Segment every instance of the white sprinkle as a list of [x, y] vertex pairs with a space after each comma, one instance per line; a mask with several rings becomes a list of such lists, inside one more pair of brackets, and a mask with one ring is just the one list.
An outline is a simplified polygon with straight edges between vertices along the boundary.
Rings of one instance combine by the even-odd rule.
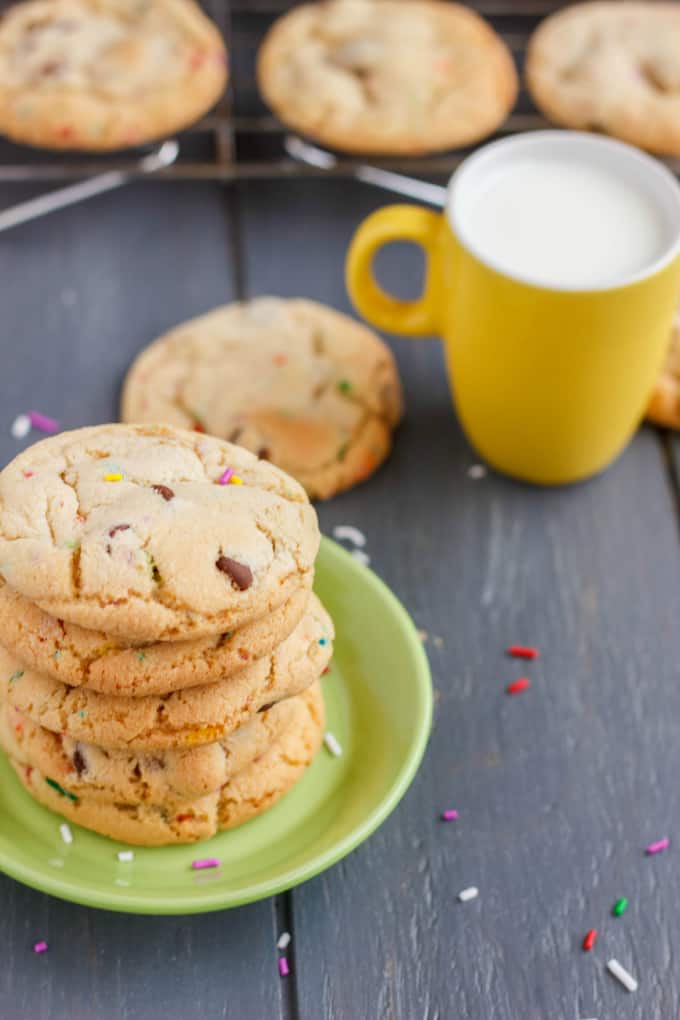
[[291, 937], [290, 932], [284, 931], [280, 936], [277, 942], [277, 948], [282, 951], [286, 949], [291, 941]]
[[338, 525], [333, 530], [333, 534], [336, 539], [341, 540], [346, 540], [358, 547], [363, 548], [366, 544], [366, 537], [361, 530], [351, 525]]
[[327, 731], [324, 736], [324, 743], [327, 749], [333, 756], [338, 757], [342, 756], [343, 752], [341, 745], [333, 733], [329, 731]]
[[129, 850], [118, 852], [117, 857], [119, 861], [124, 862], [129, 862], [134, 860], [134, 851]]
[[25, 438], [29, 433], [31, 429], [31, 421], [28, 415], [24, 414], [19, 414], [14, 420], [11, 427], [11, 434], [13, 438], [20, 439]]
[[468, 887], [461, 891], [458, 895], [458, 900], [461, 902], [466, 902], [473, 899], [477, 897], [479, 893], [478, 887]]
[[59, 827], [62, 841], [66, 844], [73, 844], [73, 836], [69, 826], [65, 823], [61, 823]]
[[606, 965], [611, 974], [618, 979], [621, 984], [630, 992], [636, 991], [638, 987], [638, 983], [628, 971], [615, 959], [610, 959]]
[[371, 561], [370, 556], [360, 549], [353, 549], [350, 553], [353, 558], [354, 558], [365, 566], [369, 566]]
[[479, 480], [483, 478], [487, 475], [487, 468], [481, 464], [473, 464], [468, 469], [467, 473], [469, 478], [475, 480]]

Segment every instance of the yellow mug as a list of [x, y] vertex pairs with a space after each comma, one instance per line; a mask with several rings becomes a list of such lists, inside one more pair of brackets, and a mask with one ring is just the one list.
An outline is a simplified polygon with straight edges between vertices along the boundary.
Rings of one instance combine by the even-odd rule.
[[[548, 131], [510, 137], [486, 146], [466, 159], [450, 180], [444, 214], [405, 204], [380, 209], [360, 224], [347, 253], [346, 278], [349, 294], [358, 311], [378, 328], [407, 335], [441, 334], [445, 342], [446, 364], [454, 402], [465, 432], [484, 459], [500, 471], [539, 484], [576, 482], [601, 470], [619, 453], [637, 428], [666, 350], [680, 287], [680, 184], [659, 161], [623, 143], [580, 132]], [[494, 253], [495, 218], [475, 234], [475, 210], [503, 174], [526, 172], [531, 165], [533, 177], [517, 181], [517, 188], [533, 181], [522, 215], [533, 214], [532, 229], [538, 237], [552, 218], [553, 205], [541, 214], [542, 182], [569, 173], [557, 219], [569, 234], [569, 211], [581, 192], [572, 188], [600, 185], [608, 174], [612, 193], [625, 186], [638, 204], [644, 200], [660, 232], [658, 248], [634, 270], [595, 285], [569, 283], [581, 257], [574, 252], [567, 282], [557, 277], [546, 282], [541, 267], [562, 253], [559, 228], [535, 253], [518, 234], [516, 250], [535, 263], [534, 272], [516, 269]], [[424, 293], [414, 301], [401, 301], [378, 287], [372, 272], [372, 259], [381, 246], [399, 239], [422, 245], [427, 258]], [[598, 233], [583, 238], [583, 261], [592, 260], [597, 242], [610, 243], [599, 222]], [[635, 254], [628, 236], [623, 246], [616, 235], [610, 245], [611, 259]], [[636, 222], [632, 216], [614, 217], [612, 235]], [[499, 222], [515, 208], [510, 201], [500, 206]], [[515, 234], [504, 237], [505, 247], [514, 245]]]

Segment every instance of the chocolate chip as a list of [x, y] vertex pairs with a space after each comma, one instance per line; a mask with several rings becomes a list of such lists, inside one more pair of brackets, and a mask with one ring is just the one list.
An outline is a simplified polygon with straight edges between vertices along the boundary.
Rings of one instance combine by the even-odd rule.
[[237, 426], [228, 437], [228, 442], [236, 443], [243, 431], [243, 429]]
[[273, 707], [274, 703], [272, 702], [273, 703], [268, 703], [264, 705], [258, 709], [258, 714], [263, 713], [267, 711]]
[[86, 771], [87, 767], [84, 757], [80, 750], [76, 747], [72, 757], [73, 765], [79, 777]]
[[162, 496], [165, 501], [169, 501], [173, 498], [175, 494], [173, 490], [166, 486], [162, 484], [154, 484], [152, 487], [155, 492]]
[[134, 777], [138, 780], [141, 780], [142, 776], [141, 768], [139, 763], [137, 762], [134, 767], [133, 772]]
[[215, 564], [217, 569], [228, 575], [235, 586], [242, 591], [247, 589], [251, 586], [253, 579], [252, 573], [249, 567], [221, 554]]
[[270, 451], [268, 447], [264, 446], [259, 449], [257, 454], [258, 458], [264, 460], [269, 461], [270, 457]]
[[120, 524], [111, 528], [108, 533], [109, 537], [113, 537], [118, 532], [122, 531], [129, 530], [130, 526], [129, 524]]

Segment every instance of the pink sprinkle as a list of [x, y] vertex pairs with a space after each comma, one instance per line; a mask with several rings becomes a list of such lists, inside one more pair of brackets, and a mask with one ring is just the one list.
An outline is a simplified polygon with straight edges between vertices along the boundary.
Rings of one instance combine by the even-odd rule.
[[33, 477], [34, 473], [33, 471], [23, 471], [23, 475], [26, 479], [27, 478]]
[[284, 977], [288, 976], [290, 972], [288, 962], [285, 957], [281, 957], [278, 962], [278, 967], [280, 976]]
[[29, 411], [28, 416], [33, 427], [43, 432], [52, 434], [59, 431], [59, 422], [40, 413], [35, 411]]
[[217, 858], [206, 858], [202, 859], [194, 860], [191, 865], [192, 869], [199, 870], [220, 867], [220, 860]]
[[441, 821], [450, 821], [458, 819], [458, 811], [454, 809], [446, 809], [441, 815]]
[[233, 469], [227, 467], [219, 479], [219, 484], [224, 485], [228, 484], [234, 473]]
[[653, 855], [663, 851], [669, 847], [670, 841], [667, 837], [658, 841], [652, 843], [646, 847], [646, 854]]
[[45, 941], [39, 941], [34, 944], [33, 949], [36, 954], [42, 954], [48, 950], [48, 943]]

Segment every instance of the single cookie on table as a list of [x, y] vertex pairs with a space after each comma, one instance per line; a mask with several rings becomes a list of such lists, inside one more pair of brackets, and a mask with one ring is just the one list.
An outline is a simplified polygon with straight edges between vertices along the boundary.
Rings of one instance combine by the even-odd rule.
[[180, 325], [145, 349], [131, 366], [124, 386], [121, 415], [128, 422], [164, 421], [187, 428], [198, 428], [243, 446], [295, 476], [312, 498], [325, 498], [368, 477], [390, 453], [393, 430], [402, 414], [401, 388], [395, 361], [388, 347], [369, 329], [335, 310], [309, 300], [262, 297], [248, 302], [229, 304]]
[[257, 714], [248, 722], [220, 742], [183, 750], [172, 750], [147, 753], [122, 750], [106, 750], [45, 729], [11, 706], [0, 704], [0, 745], [10, 757], [21, 764], [35, 767], [73, 796], [115, 803], [164, 805], [199, 798], [219, 790], [244, 768], [263, 754], [287, 729], [297, 727], [304, 716], [307, 701], [318, 698], [318, 681], [301, 694], [284, 700]]
[[54, 618], [0, 580], [0, 644], [25, 666], [74, 687], [84, 686], [101, 693], [130, 697], [164, 694], [225, 679], [269, 653], [287, 638], [303, 617], [309, 602], [309, 588], [303, 587], [271, 612], [233, 631], [183, 642], [159, 642], [149, 645], [128, 646], [101, 631], [94, 631]]
[[557, 123], [572, 128], [601, 131], [655, 153], [680, 156], [680, 9], [677, 4], [668, 2], [622, 2], [610, 1], [578, 4], [558, 11], [541, 23], [530, 40], [526, 65], [526, 80], [533, 99], [546, 116]]
[[659, 425], [676, 429], [680, 429], [680, 309], [676, 314], [672, 331], [670, 344], [664, 365], [654, 387], [647, 410], [647, 418]]
[[[105, 425], [62, 433], [29, 447], [0, 472], [0, 574], [9, 585], [53, 617], [110, 634], [127, 642], [179, 641], [228, 632], [270, 613], [302, 588], [309, 588], [320, 539], [316, 515], [299, 483], [242, 448], [205, 435], [162, 426]], [[228, 469], [235, 473], [230, 484], [219, 484]]]
[[422, 154], [468, 145], [490, 135], [501, 126], [515, 103], [519, 83], [510, 50], [486, 21], [468, 7], [440, 0], [326, 0], [293, 8], [273, 24], [260, 49], [257, 69], [258, 83], [264, 99], [285, 124], [333, 148], [356, 153], [381, 154]]
[[0, 131], [16, 141], [53, 149], [114, 150], [164, 137], [196, 121], [219, 99], [227, 81], [227, 57], [219, 31], [192, 0], [28, 0], [9, 9], [0, 23]]
[[262, 658], [226, 680], [158, 696], [128, 698], [98, 693], [83, 687], [71, 688], [51, 678], [23, 668], [18, 660], [0, 647], [0, 699], [45, 728], [73, 739], [109, 749], [147, 751], [193, 747], [219, 741], [247, 722], [260, 710], [306, 689], [320, 676], [330, 660], [334, 635], [332, 621], [316, 597], [312, 595], [307, 613], [289, 637], [270, 655]]
[[21, 764], [13, 758], [9, 759], [24, 787], [39, 802], [70, 821], [125, 843], [144, 846], [189, 843], [215, 835], [217, 831], [236, 827], [271, 807], [289, 791], [302, 776], [321, 745], [324, 726], [324, 706], [319, 685], [314, 685], [302, 700], [306, 710], [292, 727], [287, 728], [261, 756], [239, 772], [219, 791], [195, 800], [163, 806], [102, 801], [84, 796], [78, 798], [32, 766]]

